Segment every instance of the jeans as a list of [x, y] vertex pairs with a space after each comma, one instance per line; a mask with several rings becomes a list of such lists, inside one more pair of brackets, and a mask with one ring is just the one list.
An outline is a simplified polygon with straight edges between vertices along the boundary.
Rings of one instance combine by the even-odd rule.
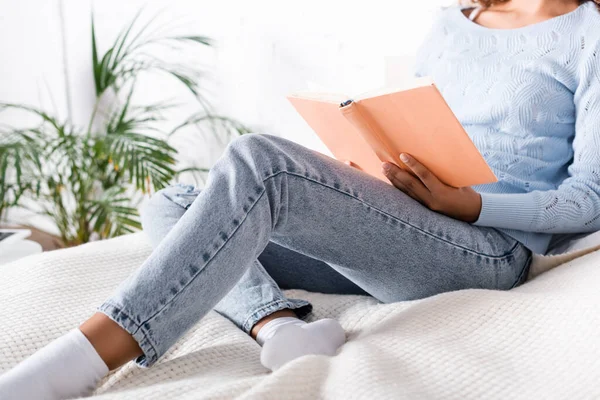
[[367, 294], [384, 303], [418, 299], [449, 291], [473, 288], [508, 290], [525, 281], [531, 260], [531, 251], [517, 241], [493, 228], [479, 227], [433, 212], [392, 186], [352, 167], [295, 143], [275, 136], [254, 134], [241, 136], [232, 142], [211, 170], [203, 191], [184, 185], [169, 187], [157, 193], [143, 213], [143, 223], [155, 248], [145, 261], [99, 309], [134, 337], [144, 354], [135, 361], [142, 366], [151, 366], [190, 328], [213, 308], [248, 333], [256, 322], [277, 310], [293, 308], [301, 319], [312, 310], [312, 305], [305, 300], [285, 298], [281, 288], [296, 288], [327, 293]]

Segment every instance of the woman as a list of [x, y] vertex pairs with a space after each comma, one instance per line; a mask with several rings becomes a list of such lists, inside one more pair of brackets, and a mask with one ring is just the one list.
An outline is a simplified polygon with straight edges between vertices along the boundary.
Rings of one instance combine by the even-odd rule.
[[301, 321], [313, 308], [307, 301], [286, 298], [279, 288], [296, 288], [327, 293], [368, 294], [383, 302], [417, 299], [447, 291], [474, 288], [507, 290], [525, 282], [533, 252], [545, 253], [552, 234], [600, 230], [600, 14], [593, 2], [572, 0], [481, 0], [479, 7], [453, 8], [443, 11], [418, 55], [417, 74], [432, 76], [482, 154], [499, 177], [499, 183], [457, 189], [446, 186], [409, 155], [398, 155], [415, 173], [415, 177], [390, 163], [382, 167], [392, 186], [289, 141], [273, 136], [248, 135], [234, 141], [214, 167], [202, 193], [189, 186], [174, 186], [156, 194], [143, 214], [144, 227], [156, 247], [147, 260], [83, 325], [42, 349], [0, 379], [0, 392], [11, 398], [65, 398], [86, 394], [109, 371], [133, 359], [143, 366], [151, 366], [180, 336], [213, 308], [263, 344], [261, 362], [272, 371], [305, 354], [334, 355], [345, 339], [341, 326], [331, 318], [309, 323]]

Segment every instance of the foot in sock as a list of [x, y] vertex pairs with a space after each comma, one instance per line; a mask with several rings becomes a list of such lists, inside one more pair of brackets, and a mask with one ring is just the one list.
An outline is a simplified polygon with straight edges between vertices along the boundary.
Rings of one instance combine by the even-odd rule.
[[99, 381], [109, 372], [106, 365], [88, 340], [79, 329], [75, 329], [57, 339], [38, 351], [11, 370], [0, 376], [0, 398], [4, 400], [39, 399], [54, 400], [75, 398], [90, 394], [95, 388]]
[[339, 323], [333, 319], [324, 319], [309, 323], [293, 318], [288, 318], [297, 322], [279, 323], [273, 331], [269, 325], [285, 318], [278, 318], [264, 325], [256, 339], [262, 344], [259, 340], [260, 335], [266, 327], [269, 335], [264, 341], [261, 353], [261, 364], [274, 372], [287, 363], [299, 357], [312, 354], [334, 356], [337, 350], [345, 341], [345, 332]]

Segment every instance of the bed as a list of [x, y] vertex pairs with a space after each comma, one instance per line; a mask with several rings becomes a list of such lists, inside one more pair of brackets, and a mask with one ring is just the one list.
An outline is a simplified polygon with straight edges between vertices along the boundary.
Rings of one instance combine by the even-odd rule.
[[[416, 301], [382, 304], [366, 296], [330, 295], [294, 290], [286, 291], [290, 296], [309, 299], [315, 305], [309, 321], [325, 317], [338, 318], [347, 333], [347, 342], [334, 357], [308, 356], [295, 360], [273, 374], [260, 365], [260, 346], [228, 320], [213, 311], [181, 339], [154, 368], [143, 369], [130, 362], [103, 380], [94, 394], [98, 399], [308, 399], [483, 399], [598, 399], [600, 395], [600, 253], [596, 251], [567, 262], [544, 273], [535, 272], [527, 283], [511, 291], [467, 290], [447, 293]], [[95, 309], [130, 272], [139, 266], [151, 250], [142, 232], [119, 238], [37, 255], [0, 267], [0, 373], [4, 372], [48, 342], [76, 326], [93, 313]]]

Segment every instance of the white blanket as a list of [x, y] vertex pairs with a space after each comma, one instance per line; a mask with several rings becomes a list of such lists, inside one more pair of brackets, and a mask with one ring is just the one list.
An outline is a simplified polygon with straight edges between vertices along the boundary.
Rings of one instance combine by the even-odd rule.
[[[348, 340], [336, 357], [309, 356], [296, 360], [275, 373], [269, 373], [259, 362], [260, 346], [221, 315], [212, 312], [179, 341], [155, 367], [143, 370], [131, 362], [105, 379], [95, 395], [105, 399], [227, 399], [237, 397], [247, 399], [292, 399], [296, 398], [375, 399], [405, 398], [418, 399], [600, 399], [600, 252], [595, 252], [552, 270], [511, 291], [467, 290], [447, 293], [422, 300], [385, 305], [365, 296], [326, 295], [295, 290], [286, 292], [291, 296], [309, 299], [316, 306], [310, 320], [326, 317], [337, 318], [346, 330]], [[128, 274], [142, 262], [150, 250], [142, 233], [35, 256], [0, 267], [0, 374], [45, 344], [76, 326], [93, 313], [95, 309]]]

